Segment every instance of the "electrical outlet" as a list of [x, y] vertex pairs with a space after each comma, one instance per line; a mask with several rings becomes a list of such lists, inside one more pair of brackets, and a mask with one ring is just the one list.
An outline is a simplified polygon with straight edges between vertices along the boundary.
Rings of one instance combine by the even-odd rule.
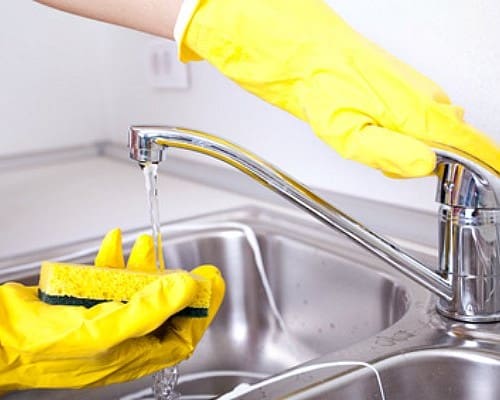
[[189, 77], [187, 65], [180, 62], [177, 57], [177, 49], [175, 43], [167, 40], [154, 39], [149, 43], [147, 51], [147, 75], [151, 86], [155, 88], [164, 89], [185, 89], [189, 88]]

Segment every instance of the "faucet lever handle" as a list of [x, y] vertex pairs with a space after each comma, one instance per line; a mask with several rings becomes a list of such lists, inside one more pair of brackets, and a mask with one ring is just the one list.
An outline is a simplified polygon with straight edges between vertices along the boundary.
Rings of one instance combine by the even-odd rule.
[[438, 177], [438, 184], [436, 196], [436, 201], [442, 204], [450, 206], [475, 209], [500, 209], [500, 186], [499, 173], [479, 160], [467, 154], [454, 149], [441, 148], [433, 148], [437, 156], [436, 173]]

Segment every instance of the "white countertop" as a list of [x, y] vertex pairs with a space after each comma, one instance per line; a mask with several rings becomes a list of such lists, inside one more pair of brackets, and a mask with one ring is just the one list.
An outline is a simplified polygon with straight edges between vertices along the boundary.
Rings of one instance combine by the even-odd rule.
[[[143, 175], [137, 166], [103, 157], [96, 156], [87, 159], [63, 162], [56, 164], [5, 170], [0, 173], [0, 191], [2, 199], [0, 211], [1, 230], [0, 235], [0, 258], [5, 258], [67, 243], [101, 236], [111, 228], [119, 227], [125, 230], [148, 226], [149, 219]], [[264, 203], [237, 194], [181, 179], [161, 173], [159, 177], [160, 214], [162, 223], [201, 214], [249, 205], [264, 205]]]

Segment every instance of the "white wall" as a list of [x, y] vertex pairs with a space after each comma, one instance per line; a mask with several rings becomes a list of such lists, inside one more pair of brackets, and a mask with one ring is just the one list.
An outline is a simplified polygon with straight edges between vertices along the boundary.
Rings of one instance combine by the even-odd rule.
[[[406, 181], [395, 181], [356, 163], [343, 160], [316, 138], [304, 123], [244, 92], [205, 63], [190, 64], [191, 86], [186, 91], [162, 90], [150, 88], [144, 71], [145, 49], [150, 39], [148, 35], [93, 23], [65, 15], [43, 11], [30, 1], [19, 0], [0, 3], [0, 17], [2, 21], [0, 43], [2, 68], [0, 102], [3, 126], [14, 128], [20, 120], [27, 126], [17, 130], [25, 135], [23, 139], [5, 141], [9, 150], [44, 144], [39, 136], [49, 137], [54, 145], [63, 131], [67, 144], [106, 136], [125, 144], [127, 126], [134, 123], [161, 123], [187, 126], [219, 134], [250, 149], [310, 185], [359, 196], [433, 210], [434, 178]], [[454, 102], [465, 107], [467, 119], [499, 141], [500, 79], [500, 2], [484, 0], [423, 0], [366, 0], [330, 1], [331, 5], [352, 25], [364, 34], [438, 82], [450, 95]], [[20, 29], [19, 12], [29, 17]], [[9, 57], [4, 63], [5, 47]]]
[[66, 14], [44, 7], [30, 0], [5, 1], [0, 1], [0, 122], [2, 129], [0, 140], [0, 155], [74, 145], [100, 139], [106, 134], [104, 123], [108, 101], [106, 97], [108, 90], [108, 54], [109, 34], [105, 25]]

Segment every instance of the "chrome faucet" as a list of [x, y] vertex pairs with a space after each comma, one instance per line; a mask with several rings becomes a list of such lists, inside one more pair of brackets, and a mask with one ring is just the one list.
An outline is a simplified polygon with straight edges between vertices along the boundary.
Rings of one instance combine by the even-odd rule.
[[441, 204], [439, 211], [439, 264], [434, 270], [426, 266], [388, 240], [368, 229], [312, 192], [306, 187], [264, 160], [244, 149], [218, 137], [201, 132], [187, 129], [164, 126], [132, 126], [129, 133], [130, 157], [141, 164], [161, 162], [165, 156], [165, 148], [172, 147], [185, 149], [205, 154], [228, 163], [301, 208], [325, 224], [343, 233], [407, 276], [439, 296], [437, 311], [448, 317], [467, 322], [500, 322], [500, 182], [498, 173], [470, 156], [450, 149], [436, 148], [437, 160], [436, 172], [438, 179], [437, 201]]

